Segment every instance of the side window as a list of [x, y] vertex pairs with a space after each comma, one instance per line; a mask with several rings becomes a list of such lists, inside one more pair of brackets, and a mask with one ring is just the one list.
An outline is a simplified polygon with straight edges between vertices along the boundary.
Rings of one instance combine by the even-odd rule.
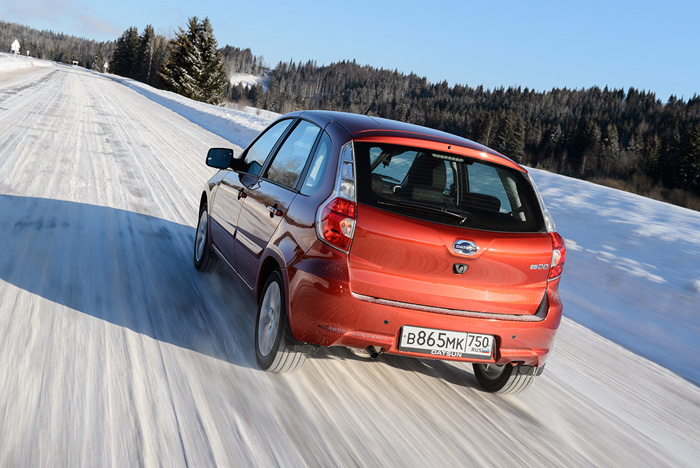
[[292, 119], [288, 119], [279, 122], [266, 130], [264, 134], [248, 149], [245, 156], [245, 160], [240, 169], [243, 172], [247, 172], [253, 175], [258, 175], [264, 163], [270, 152], [280, 137], [291, 123]]
[[330, 138], [327, 133], [324, 132], [312, 160], [304, 183], [301, 189], [301, 193], [305, 195], [310, 195], [316, 192], [320, 187], [323, 181], [330, 158], [332, 143]]
[[302, 120], [290, 134], [280, 148], [267, 171], [265, 177], [268, 179], [289, 187], [295, 187], [300, 174], [303, 170], [312, 148], [321, 128], [311, 123]]

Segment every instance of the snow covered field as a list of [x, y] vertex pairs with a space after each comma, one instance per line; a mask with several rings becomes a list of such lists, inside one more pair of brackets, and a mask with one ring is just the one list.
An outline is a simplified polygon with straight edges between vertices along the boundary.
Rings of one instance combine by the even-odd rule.
[[565, 303], [565, 315], [629, 349], [666, 367], [700, 385], [700, 213], [583, 181], [558, 176], [535, 170], [533, 175], [567, 245], [566, 275], [562, 282], [561, 292]]
[[264, 89], [262, 90], [266, 92], [269, 85], [270, 77], [269, 73], [267, 73], [263, 76], [260, 76], [247, 73], [233, 73], [229, 78], [230, 84], [234, 86], [242, 84], [245, 88], [249, 88], [259, 84]]
[[57, 66], [54, 62], [36, 59], [32, 57], [19, 54], [15, 54], [0, 52], [0, 73], [6, 74], [13, 71], [21, 70], [25, 70], [29, 68], [37, 67], [44, 68]]
[[207, 106], [121, 78], [65, 66], [10, 68], [9, 57], [0, 54], [0, 466], [681, 466], [694, 467], [700, 459], [700, 388], [679, 375], [697, 383], [700, 376], [700, 214], [541, 171], [533, 174], [569, 248], [562, 289], [566, 315], [545, 373], [526, 394], [502, 398], [478, 391], [470, 366], [390, 357], [369, 363], [338, 349], [320, 351], [298, 373], [283, 377], [258, 371], [253, 350], [254, 305], [226, 274], [200, 275], [190, 263], [199, 191], [213, 172], [203, 164], [208, 147], [233, 146], [237, 151], [275, 116], [251, 109], [232, 110]]

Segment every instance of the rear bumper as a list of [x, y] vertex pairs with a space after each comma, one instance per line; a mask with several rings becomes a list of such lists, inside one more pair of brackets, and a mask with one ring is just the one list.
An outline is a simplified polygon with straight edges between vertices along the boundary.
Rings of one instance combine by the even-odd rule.
[[[387, 353], [417, 357], [472, 362], [487, 362], [501, 364], [518, 361], [528, 365], [541, 367], [545, 363], [554, 341], [556, 331], [561, 321], [562, 306], [558, 293], [558, 280], [550, 283], [547, 291], [548, 309], [539, 317], [519, 317], [473, 312], [454, 315], [444, 310], [399, 304], [351, 293], [346, 264], [329, 249], [320, 249], [328, 255], [303, 260], [289, 269], [288, 311], [291, 330], [295, 338], [300, 341], [323, 346], [343, 346], [362, 349], [372, 346], [381, 348]], [[496, 343], [492, 357], [486, 360], [440, 356], [402, 351], [399, 347], [400, 330], [404, 325], [454, 331], [493, 335]]]

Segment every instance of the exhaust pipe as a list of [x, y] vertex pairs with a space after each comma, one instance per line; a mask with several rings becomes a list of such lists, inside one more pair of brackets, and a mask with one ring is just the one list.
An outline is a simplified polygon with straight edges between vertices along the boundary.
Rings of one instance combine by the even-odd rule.
[[359, 357], [367, 359], [376, 359], [383, 352], [383, 348], [375, 346], [369, 346], [365, 349], [357, 348], [348, 348], [352, 353]]
[[371, 359], [375, 359], [379, 357], [379, 356], [383, 350], [382, 348], [375, 346], [370, 346], [365, 349]]

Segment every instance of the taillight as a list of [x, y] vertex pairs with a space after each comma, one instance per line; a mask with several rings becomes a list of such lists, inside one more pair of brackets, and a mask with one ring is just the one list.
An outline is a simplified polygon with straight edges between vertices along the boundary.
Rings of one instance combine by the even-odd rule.
[[556, 232], [551, 232], [550, 235], [552, 239], [553, 250], [551, 263], [549, 273], [549, 279], [553, 279], [560, 276], [562, 273], [566, 257], [566, 247], [563, 238]]
[[355, 202], [342, 198], [335, 198], [323, 208], [320, 223], [320, 230], [324, 240], [330, 244], [344, 251], [348, 251], [354, 234], [356, 215], [356, 206]]
[[355, 186], [354, 153], [352, 142], [348, 142], [340, 150], [340, 159], [333, 193], [317, 212], [316, 225], [318, 237], [324, 242], [343, 251], [348, 252], [354, 235], [357, 216], [357, 207], [355, 199]]

